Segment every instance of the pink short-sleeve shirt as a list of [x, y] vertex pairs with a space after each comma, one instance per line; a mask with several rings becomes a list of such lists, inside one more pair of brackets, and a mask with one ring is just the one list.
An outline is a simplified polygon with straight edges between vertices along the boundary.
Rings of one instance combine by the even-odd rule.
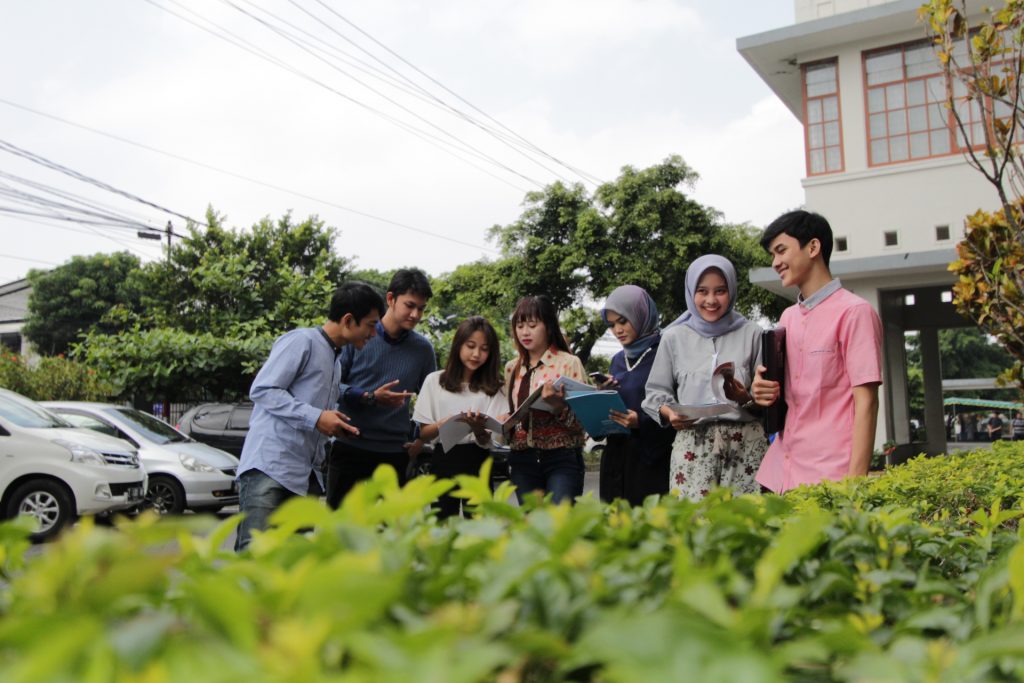
[[841, 479], [847, 475], [852, 449], [854, 409], [852, 387], [882, 382], [881, 348], [882, 330], [880, 318], [868, 302], [845, 289], [839, 289], [810, 309], [798, 304], [785, 310], [779, 324], [786, 328], [786, 375], [785, 394], [787, 413], [784, 431], [778, 435], [766, 453], [757, 475], [757, 481], [768, 489], [780, 493], [800, 485]]

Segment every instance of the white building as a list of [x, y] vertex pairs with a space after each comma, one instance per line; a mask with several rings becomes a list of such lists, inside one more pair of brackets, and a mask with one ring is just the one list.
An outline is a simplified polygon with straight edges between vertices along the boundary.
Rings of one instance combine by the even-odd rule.
[[[877, 445], [890, 438], [900, 444], [910, 442], [906, 389], [905, 330], [919, 330], [925, 379], [927, 451], [938, 452], [945, 450], [938, 329], [970, 324], [953, 311], [949, 287], [954, 280], [946, 267], [955, 257], [954, 244], [962, 237], [964, 217], [980, 208], [998, 209], [997, 195], [981, 174], [967, 165], [961, 153], [962, 143], [949, 127], [951, 114], [943, 105], [946, 89], [935, 54], [916, 13], [923, 0], [795, 0], [796, 24], [737, 39], [737, 49], [804, 126], [807, 175], [803, 182], [806, 208], [826, 216], [834, 228], [835, 242], [831, 270], [847, 287], [873, 304], [881, 315], [885, 331], [885, 373]], [[795, 299], [795, 291], [784, 293], [771, 269], [760, 269], [750, 276], [755, 283]]]
[[27, 353], [29, 344], [22, 336], [21, 330], [28, 316], [28, 300], [31, 288], [27, 278], [0, 285], [0, 347], [19, 353]]

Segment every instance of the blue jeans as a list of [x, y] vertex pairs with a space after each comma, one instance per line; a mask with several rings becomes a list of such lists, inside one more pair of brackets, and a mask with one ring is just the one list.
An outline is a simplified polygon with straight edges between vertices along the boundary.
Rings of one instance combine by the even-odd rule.
[[239, 509], [245, 516], [238, 527], [235, 548], [236, 552], [243, 550], [249, 545], [252, 530], [266, 530], [269, 525], [268, 520], [272, 513], [286, 501], [297, 494], [282, 486], [275, 480], [259, 470], [248, 470], [239, 476]]
[[513, 451], [509, 454], [510, 480], [516, 487], [516, 498], [522, 503], [524, 495], [533, 491], [552, 494], [552, 500], [556, 503], [566, 499], [571, 503], [575, 498], [582, 495], [584, 483], [584, 466], [581, 448], [561, 448], [546, 450], [529, 448], [521, 451]]

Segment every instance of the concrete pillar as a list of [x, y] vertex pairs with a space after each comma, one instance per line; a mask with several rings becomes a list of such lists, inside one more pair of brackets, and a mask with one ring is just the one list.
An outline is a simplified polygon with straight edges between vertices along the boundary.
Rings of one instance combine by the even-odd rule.
[[927, 434], [927, 451], [931, 454], [945, 453], [946, 447], [945, 417], [942, 400], [942, 384], [941, 361], [937, 328], [921, 328], [919, 335], [921, 353], [925, 400], [924, 426]]

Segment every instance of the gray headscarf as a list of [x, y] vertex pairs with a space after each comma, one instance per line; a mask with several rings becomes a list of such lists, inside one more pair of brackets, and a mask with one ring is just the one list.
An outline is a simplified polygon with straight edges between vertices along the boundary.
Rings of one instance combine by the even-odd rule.
[[648, 292], [637, 285], [624, 285], [617, 288], [609, 295], [601, 312], [602, 319], [608, 324], [607, 311], [614, 311], [631, 323], [637, 334], [637, 339], [632, 343], [624, 347], [625, 355], [631, 362], [641, 355], [657, 341], [660, 336], [659, 323], [660, 319], [656, 304]]
[[[685, 282], [685, 298], [688, 310], [669, 326], [680, 324], [688, 326], [702, 336], [707, 338], [718, 337], [741, 327], [748, 322], [746, 318], [733, 310], [737, 294], [737, 276], [733, 265], [727, 258], [714, 254], [707, 254], [693, 261], [687, 270]], [[699, 282], [704, 273], [711, 268], [716, 268], [721, 271], [726, 281], [730, 297], [729, 307], [724, 315], [715, 322], [708, 322], [701, 317], [694, 302], [694, 296]]]

